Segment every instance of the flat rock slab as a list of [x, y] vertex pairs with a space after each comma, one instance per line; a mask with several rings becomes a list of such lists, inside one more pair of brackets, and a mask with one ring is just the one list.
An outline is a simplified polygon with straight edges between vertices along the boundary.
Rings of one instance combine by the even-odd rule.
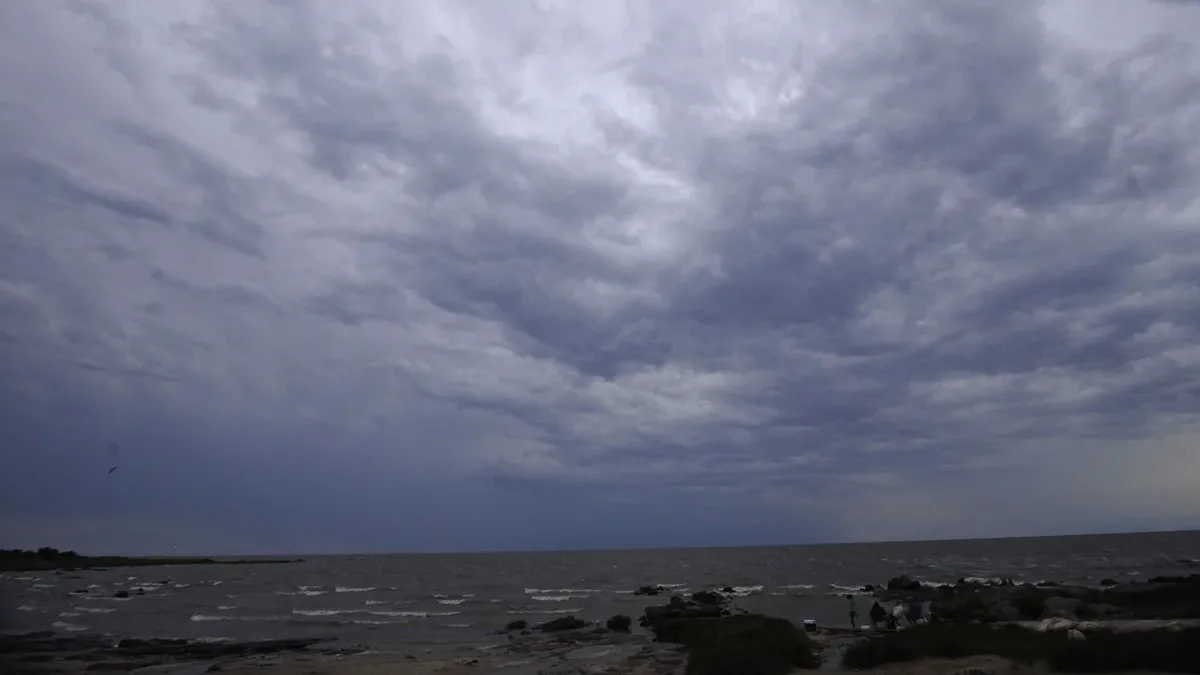
[[638, 654], [643, 650], [643, 646], [638, 644], [602, 644], [583, 647], [566, 653], [563, 657], [570, 660], [591, 660], [624, 661]]
[[204, 675], [209, 672], [214, 663], [206, 662], [195, 662], [189, 663], [151, 666], [128, 671], [129, 675]]

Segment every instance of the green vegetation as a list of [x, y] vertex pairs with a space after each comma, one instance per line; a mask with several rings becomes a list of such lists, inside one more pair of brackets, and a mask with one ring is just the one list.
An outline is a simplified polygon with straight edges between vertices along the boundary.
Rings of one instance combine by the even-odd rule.
[[752, 614], [746, 614], [719, 618], [671, 618], [650, 625], [659, 641], [683, 644], [689, 654], [687, 675], [726, 675], [730, 673], [741, 675], [786, 675], [796, 668], [816, 669], [820, 667], [821, 661], [806, 633], [786, 619]]
[[150, 557], [98, 556], [84, 556], [70, 550], [64, 551], [49, 547], [43, 547], [34, 551], [17, 549], [0, 549], [0, 571], [29, 571], [62, 569], [71, 570], [104, 567], [129, 567], [175, 565], [266, 564], [273, 564], [304, 561], [300, 560], [268, 559], [253, 559], [233, 560], [193, 557], [154, 556]]
[[867, 669], [890, 663], [913, 661], [925, 658], [960, 658], [973, 655], [994, 655], [1022, 663], [1045, 662], [1053, 671], [1078, 673], [1144, 670], [1178, 673], [1200, 674], [1200, 651], [1195, 647], [1200, 639], [1200, 628], [1176, 630], [1162, 629], [1122, 633], [1107, 631], [1089, 632], [1084, 640], [1071, 640], [1062, 632], [1042, 633], [1011, 625], [995, 626], [983, 624], [933, 624], [871, 638], [846, 648], [841, 665], [847, 669]]
[[629, 632], [632, 624], [632, 620], [629, 616], [618, 614], [609, 618], [606, 623], [606, 628], [611, 631], [622, 632]]

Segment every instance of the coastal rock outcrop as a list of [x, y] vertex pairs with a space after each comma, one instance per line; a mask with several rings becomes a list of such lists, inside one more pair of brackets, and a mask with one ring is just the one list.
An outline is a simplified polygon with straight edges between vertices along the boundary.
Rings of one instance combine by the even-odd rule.
[[933, 620], [954, 623], [979, 622], [1033, 621], [1051, 618], [1076, 620], [1109, 619], [1179, 619], [1200, 617], [1200, 575], [1162, 577], [1094, 588], [1053, 584], [1034, 584], [990, 585], [963, 580], [953, 586], [912, 589], [913, 579], [897, 577], [890, 581], [886, 589], [877, 589], [875, 596], [885, 600], [930, 601]]
[[692, 675], [722, 675], [733, 672], [742, 675], [786, 675], [797, 668], [819, 668], [822, 662], [806, 633], [786, 619], [761, 615], [732, 612], [725, 597], [714, 592], [699, 592], [688, 599], [673, 595], [667, 605], [648, 607], [638, 622], [653, 633], [656, 641], [683, 645], [688, 653], [687, 674]]

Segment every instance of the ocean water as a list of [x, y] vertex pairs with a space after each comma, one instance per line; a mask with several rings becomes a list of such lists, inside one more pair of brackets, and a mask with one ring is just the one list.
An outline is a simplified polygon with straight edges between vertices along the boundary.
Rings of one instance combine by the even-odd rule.
[[[636, 617], [646, 605], [664, 603], [665, 597], [639, 597], [631, 592], [640, 585], [660, 584], [680, 593], [729, 586], [736, 606], [796, 620], [815, 619], [823, 625], [847, 625], [845, 593], [903, 573], [933, 584], [969, 577], [1096, 584], [1105, 577], [1125, 581], [1200, 571], [1200, 531], [1044, 538], [774, 547], [572, 552], [388, 555], [311, 557], [305, 563], [255, 566], [187, 566], [114, 569], [104, 571], [16, 573], [0, 574], [0, 627], [6, 631], [53, 630], [65, 633], [92, 631], [123, 637], [177, 637], [237, 640], [316, 636], [385, 650], [497, 642], [496, 630], [515, 618], [537, 622], [568, 614], [596, 622], [618, 613]], [[132, 592], [129, 600], [111, 597], [119, 589]]]

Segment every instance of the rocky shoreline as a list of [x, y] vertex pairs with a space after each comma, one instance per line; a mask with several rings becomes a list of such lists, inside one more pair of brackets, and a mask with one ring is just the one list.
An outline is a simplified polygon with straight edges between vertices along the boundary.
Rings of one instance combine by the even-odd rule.
[[[645, 631], [631, 629], [632, 617], [613, 616], [603, 626], [568, 616], [532, 626], [516, 620], [495, 632], [492, 646], [458, 648], [442, 653], [378, 653], [364, 646], [334, 647], [319, 638], [240, 642], [196, 642], [184, 640], [140, 640], [91, 635], [65, 636], [49, 632], [0, 637], [0, 663], [13, 675], [92, 672], [126, 672], [141, 675], [197, 675], [208, 672], [247, 673], [269, 667], [279, 675], [365, 675], [389, 673], [476, 673], [502, 669], [512, 675], [566, 675], [579, 673], [625, 675], [717, 675], [734, 671], [746, 675], [783, 675], [798, 669], [839, 670], [845, 655], [861, 667], [888, 669], [898, 662], [930, 672], [988, 661], [990, 671], [998, 675], [1021, 658], [1061, 660], [1069, 646], [1071, 658], [1109, 658], [1106, 644], [1122, 659], [1140, 658], [1120, 641], [1123, 634], [1139, 630], [1137, 640], [1158, 645], [1160, 655], [1149, 658], [1164, 672], [1198, 672], [1169, 659], [1171, 646], [1200, 636], [1200, 578], [1200, 574], [1092, 587], [963, 580], [956, 584], [934, 587], [900, 576], [879, 587], [864, 588], [880, 601], [929, 602], [933, 611], [929, 623], [898, 631], [866, 631], [836, 627], [800, 627], [785, 619], [749, 613], [734, 606], [729, 595], [714, 590], [667, 598], [667, 603], [648, 607], [635, 622]], [[1085, 660], [1076, 672], [1102, 672]], [[1085, 654], [1080, 644], [1093, 644], [1098, 656]], [[1015, 653], [1006, 660], [981, 655]]]

